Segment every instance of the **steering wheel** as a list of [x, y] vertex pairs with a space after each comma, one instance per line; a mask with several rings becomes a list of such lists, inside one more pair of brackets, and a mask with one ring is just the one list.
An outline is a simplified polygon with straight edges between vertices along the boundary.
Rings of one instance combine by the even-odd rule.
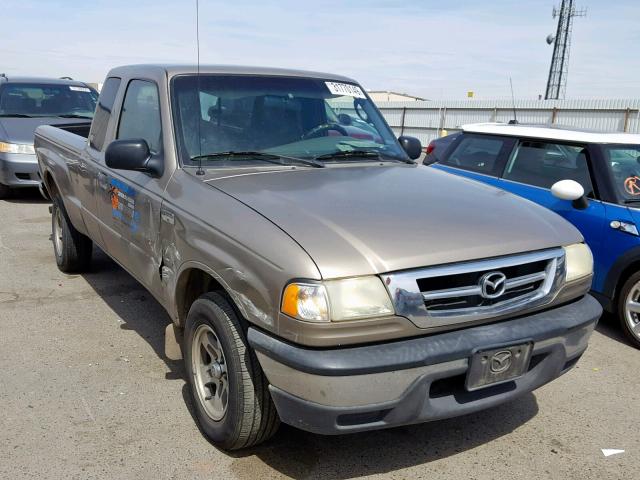
[[305, 140], [306, 139], [316, 138], [320, 136], [324, 133], [333, 130], [338, 132], [343, 136], [348, 136], [348, 133], [346, 129], [340, 125], [335, 123], [325, 123], [317, 126], [308, 131], [301, 136], [301, 139]]

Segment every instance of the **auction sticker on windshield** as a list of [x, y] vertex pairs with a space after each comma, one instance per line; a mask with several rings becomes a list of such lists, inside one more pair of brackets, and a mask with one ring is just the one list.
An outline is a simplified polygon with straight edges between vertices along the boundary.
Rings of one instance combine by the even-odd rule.
[[350, 84], [334, 82], [330, 82], [326, 81], [325, 83], [330, 92], [335, 95], [344, 95], [359, 98], [366, 98], [366, 97], [362, 90], [358, 86]]

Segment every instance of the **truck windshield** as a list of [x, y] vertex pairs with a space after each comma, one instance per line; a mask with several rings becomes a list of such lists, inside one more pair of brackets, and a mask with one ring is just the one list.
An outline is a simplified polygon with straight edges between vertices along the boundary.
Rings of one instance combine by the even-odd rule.
[[96, 91], [85, 86], [62, 84], [7, 83], [0, 90], [0, 116], [9, 117], [47, 117], [92, 118], [95, 110], [98, 95]]
[[224, 152], [256, 152], [328, 162], [345, 162], [381, 160], [408, 160], [389, 127], [360, 87], [354, 84], [328, 81], [312, 78], [268, 76], [212, 75], [203, 74], [198, 77], [194, 75], [176, 76], [172, 82], [172, 98], [175, 129], [183, 165], [195, 165], [199, 160], [220, 165], [236, 165], [240, 162], [262, 161], [260, 155], [229, 158], [224, 155], [215, 155]]
[[614, 146], [604, 146], [606, 163], [612, 175], [615, 189], [617, 196], [621, 201], [621, 203], [640, 203], [640, 145], [618, 145]]

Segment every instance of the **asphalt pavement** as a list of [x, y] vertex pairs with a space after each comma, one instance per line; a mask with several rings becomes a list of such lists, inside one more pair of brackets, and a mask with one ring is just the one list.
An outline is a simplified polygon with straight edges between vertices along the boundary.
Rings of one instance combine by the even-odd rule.
[[[383, 478], [406, 479], [640, 479], [640, 351], [629, 346], [612, 320], [603, 319], [593, 337], [589, 349], [574, 370], [543, 388], [494, 409], [446, 421], [338, 437], [322, 437], [284, 426], [275, 437], [262, 446], [230, 454], [216, 449], [200, 433], [194, 421], [180, 362], [166, 358], [164, 332], [171, 320], [149, 293], [103, 253], [96, 250], [92, 272], [81, 275], [66, 275], [58, 271], [53, 257], [48, 203], [40, 199], [36, 190], [0, 202], [0, 479], [47, 478], [53, 479], [129, 478], [158, 479]], [[600, 449], [622, 449], [624, 453], [605, 457]]]

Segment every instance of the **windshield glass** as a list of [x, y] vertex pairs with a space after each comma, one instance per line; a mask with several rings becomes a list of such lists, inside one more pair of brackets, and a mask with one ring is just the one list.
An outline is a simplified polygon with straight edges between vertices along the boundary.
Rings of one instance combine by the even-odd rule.
[[640, 203], [640, 146], [632, 145], [621, 145], [617, 146], [604, 146], [606, 162], [612, 176], [617, 196], [623, 203], [638, 200]]
[[88, 87], [62, 84], [43, 84], [7, 83], [0, 90], [0, 116], [22, 116], [37, 117], [76, 116], [92, 118], [95, 110], [98, 93]]
[[[325, 81], [320, 79], [260, 76], [214, 75], [187, 75], [174, 78], [172, 99], [176, 134], [183, 164], [196, 165], [198, 157], [217, 165], [230, 164], [230, 158], [223, 156], [205, 156], [223, 152], [258, 152], [287, 157], [311, 159], [323, 156], [322, 162], [371, 161], [371, 156], [383, 159], [408, 159], [392, 132], [374, 106], [358, 85]], [[244, 158], [233, 157], [233, 163], [262, 161], [260, 155], [245, 155]], [[366, 155], [344, 155], [344, 152], [362, 152]]]

